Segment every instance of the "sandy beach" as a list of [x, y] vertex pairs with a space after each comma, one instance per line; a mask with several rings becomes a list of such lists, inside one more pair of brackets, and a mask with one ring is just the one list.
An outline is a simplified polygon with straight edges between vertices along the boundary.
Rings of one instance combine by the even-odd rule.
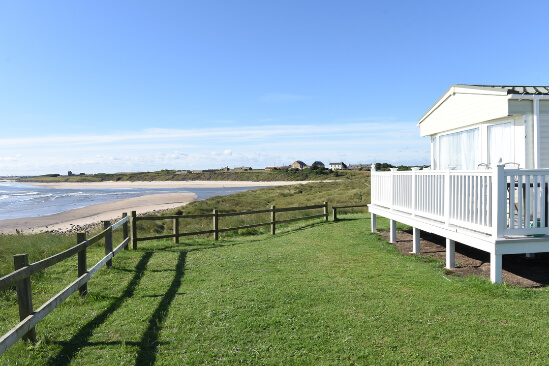
[[[137, 211], [138, 214], [183, 206], [196, 199], [196, 195], [192, 193], [167, 193], [165, 194], [156, 194], [124, 199], [105, 203], [97, 204], [56, 214], [37, 217], [4, 220], [0, 220], [0, 234], [33, 233], [48, 231], [60, 232], [73, 231], [85, 231], [88, 226], [102, 221], [119, 219], [124, 211], [129, 215], [131, 211]], [[114, 182], [94, 182], [90, 183], [76, 182], [44, 183], [32, 183], [33, 185], [54, 188], [94, 189], [101, 188], [199, 188], [240, 187], [261, 187], [299, 184], [307, 182], [261, 182], [217, 181], [161, 181], [139, 182]]]

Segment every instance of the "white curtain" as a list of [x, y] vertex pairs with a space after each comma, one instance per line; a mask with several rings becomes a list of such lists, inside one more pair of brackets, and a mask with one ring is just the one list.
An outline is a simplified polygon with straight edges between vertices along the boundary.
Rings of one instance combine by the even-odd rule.
[[502, 163], [514, 162], [512, 147], [511, 123], [504, 123], [502, 124], [488, 126], [488, 148], [489, 146], [488, 163], [490, 166], [495, 167], [501, 158]]
[[473, 170], [477, 168], [477, 165], [480, 160], [479, 155], [480, 150], [479, 143], [479, 129], [477, 128], [440, 136], [438, 149], [439, 151], [439, 165], [438, 169], [445, 169], [448, 167], [454, 167], [458, 170]]

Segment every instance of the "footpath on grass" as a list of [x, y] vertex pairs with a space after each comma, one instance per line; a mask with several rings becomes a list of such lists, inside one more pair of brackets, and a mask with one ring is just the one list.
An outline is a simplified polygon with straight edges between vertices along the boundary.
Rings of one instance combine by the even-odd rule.
[[[296, 225], [274, 236], [266, 235], [225, 239], [216, 242], [209, 240], [190, 241], [177, 245], [167, 241], [148, 242], [135, 251], [124, 251], [116, 257], [112, 269], [102, 271], [89, 285], [89, 296], [85, 299], [73, 296], [37, 326], [39, 342], [33, 346], [20, 341], [2, 356], [1, 363], [7, 365], [56, 365], [89, 364], [146, 365], [199, 364], [380, 364], [413, 363], [486, 364], [495, 361], [502, 364], [544, 363], [549, 355], [547, 291], [496, 285], [478, 277], [448, 278], [438, 261], [417, 257], [404, 257], [382, 237], [369, 232], [369, 214], [352, 214], [335, 223], [318, 221], [311, 224]], [[74, 264], [54, 267], [34, 283], [37, 302], [58, 290], [65, 278], [74, 275]], [[5, 332], [17, 317], [15, 294], [7, 292], [1, 298], [0, 331]], [[90, 261], [102, 255], [100, 248], [89, 252]], [[381, 219], [377, 225], [382, 229], [388, 224]]]

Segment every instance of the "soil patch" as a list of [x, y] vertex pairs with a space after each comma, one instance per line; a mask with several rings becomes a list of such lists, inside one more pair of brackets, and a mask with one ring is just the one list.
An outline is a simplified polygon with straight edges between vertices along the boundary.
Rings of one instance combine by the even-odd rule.
[[[540, 287], [549, 285], [549, 253], [536, 253], [533, 258], [527, 258], [525, 254], [507, 255], [502, 256], [503, 260], [503, 265], [502, 278], [503, 282], [514, 286], [523, 287]], [[456, 242], [455, 247], [455, 262], [456, 266], [451, 275], [463, 277], [464, 276], [473, 275], [490, 278], [490, 257], [489, 253]], [[420, 243], [420, 255], [432, 257], [445, 262], [445, 253], [446, 247], [445, 238], [440, 236], [425, 232], [421, 232]], [[407, 231], [397, 231], [397, 243], [393, 245], [399, 249], [403, 255], [411, 255], [413, 235], [411, 230]], [[380, 231], [378, 234], [388, 240], [389, 236], [389, 231]]]

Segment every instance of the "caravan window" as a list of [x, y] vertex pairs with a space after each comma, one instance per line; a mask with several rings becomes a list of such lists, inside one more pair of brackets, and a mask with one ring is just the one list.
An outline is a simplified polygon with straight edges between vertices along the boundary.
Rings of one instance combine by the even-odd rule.
[[514, 162], [512, 140], [512, 132], [511, 123], [503, 123], [494, 125], [488, 126], [488, 164], [491, 166], [496, 166], [500, 158], [503, 164], [511, 162]]
[[448, 167], [454, 167], [459, 170], [471, 170], [476, 169], [478, 164], [480, 161], [479, 155], [480, 150], [479, 145], [479, 129], [477, 128], [439, 136], [439, 143], [438, 147], [439, 153], [439, 169], [445, 169]]

